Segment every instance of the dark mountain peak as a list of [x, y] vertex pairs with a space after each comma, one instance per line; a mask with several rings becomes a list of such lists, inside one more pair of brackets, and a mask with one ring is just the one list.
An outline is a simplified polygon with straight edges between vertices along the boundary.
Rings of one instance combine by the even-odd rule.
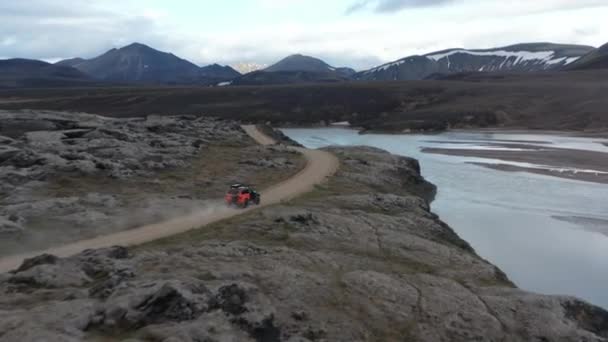
[[171, 54], [159, 51], [141, 43], [136, 42], [118, 49], [111, 49], [102, 55], [92, 59], [86, 60], [73, 66], [84, 72], [100, 80], [117, 82], [172, 83], [199, 83], [199, 67], [185, 60], [179, 58]]
[[[309, 82], [342, 81], [349, 78], [356, 73], [354, 70], [349, 68], [337, 68], [330, 65], [324, 61], [318, 58], [301, 54], [293, 54], [284, 58], [275, 64], [246, 79], [241, 79], [242, 83], [247, 82], [254, 84], [280, 84]], [[281, 75], [264, 75], [264, 73], [281, 73]]]
[[320, 62], [324, 64], [328, 64], [327, 63], [320, 59], [315, 57], [310, 56], [297, 53], [298, 54], [292, 54], [284, 58], [282, 61], [296, 60], [300, 61], [309, 62]]
[[119, 49], [122, 50], [154, 50], [154, 49], [144, 44], [136, 42], [135, 42], [121, 48]]
[[264, 70], [269, 72], [288, 71], [298, 71], [321, 72], [326, 72], [334, 69], [323, 61], [317, 58], [300, 54], [293, 54], [284, 58], [275, 64]]
[[178, 59], [185, 62], [189, 63], [193, 66], [195, 65], [176, 56], [171, 53], [166, 52], [155, 49], [147, 45], [135, 42], [121, 48], [117, 49], [116, 48], [109, 50], [106, 54], [122, 55], [127, 56], [140, 56], [154, 58], [166, 58], [167, 60], [174, 59]]
[[216, 63], [200, 68], [201, 76], [216, 81], [213, 83], [219, 83], [225, 81], [229, 81], [240, 76], [240, 73], [229, 66], [223, 66]]
[[218, 69], [224, 69], [229, 67], [227, 66], [223, 66], [217, 63], [214, 63], [201, 68]]
[[0, 67], [6, 68], [13, 67], [43, 67], [51, 65], [51, 64], [43, 61], [37, 60], [28, 59], [20, 58], [11, 58], [13, 59], [0, 60]]
[[99, 56], [88, 60], [78, 58], [61, 61], [58, 65], [72, 66], [99, 80], [123, 83], [148, 83], [171, 84], [199, 84], [210, 85], [225, 81], [228, 81], [240, 76], [234, 69], [216, 64], [200, 68], [196, 65], [171, 53], [160, 51], [141, 43], [135, 42], [121, 48], [114, 48]]

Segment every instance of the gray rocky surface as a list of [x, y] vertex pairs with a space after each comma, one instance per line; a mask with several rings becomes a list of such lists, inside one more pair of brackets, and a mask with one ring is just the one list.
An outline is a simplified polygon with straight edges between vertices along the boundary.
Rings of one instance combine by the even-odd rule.
[[[208, 199], [221, 199], [222, 192], [229, 182], [245, 182], [253, 171], [297, 169], [292, 160], [272, 150], [256, 146], [236, 122], [201, 116], [151, 116], [133, 119], [116, 119], [83, 113], [23, 110], [19, 111], [0, 111], [0, 236], [0, 255], [22, 252], [29, 249], [42, 249], [52, 245], [126, 229], [184, 214], [208, 205]], [[214, 165], [207, 165], [216, 158], [208, 155], [215, 147], [220, 150], [226, 146], [234, 147], [247, 157], [234, 162], [231, 170], [220, 170]]]
[[539, 295], [517, 289], [499, 269], [477, 256], [471, 247], [429, 211], [428, 201], [435, 189], [422, 179], [414, 161], [369, 148], [331, 148], [342, 160], [342, 168], [331, 180], [303, 197], [166, 240], [129, 250], [120, 247], [91, 251], [65, 259], [43, 256], [26, 261], [20, 269], [0, 277], [0, 341], [31, 341], [43, 339], [58, 341], [94, 340], [143, 341], [608, 341], [608, 312], [574, 298]]
[[126, 178], [133, 175], [148, 175], [150, 169], [180, 166], [201, 148], [214, 140], [245, 139], [245, 135], [234, 122], [221, 121], [203, 117], [196, 118], [187, 116], [165, 117], [150, 116], [143, 119], [112, 119], [89, 114], [78, 113], [28, 111], [9, 112], [0, 110], [0, 168], [4, 171], [12, 171], [18, 169], [24, 176], [21, 182], [9, 182], [16, 187], [31, 178], [45, 177], [56, 171], [69, 171], [89, 175], [108, 175], [118, 178]]

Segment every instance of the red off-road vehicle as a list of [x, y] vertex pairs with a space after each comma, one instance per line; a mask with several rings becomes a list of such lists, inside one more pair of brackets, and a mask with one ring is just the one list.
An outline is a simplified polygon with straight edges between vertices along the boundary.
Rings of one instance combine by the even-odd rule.
[[251, 204], [259, 205], [261, 201], [261, 197], [259, 193], [249, 186], [241, 184], [233, 184], [225, 196], [225, 201], [228, 206], [236, 205], [238, 207], [243, 208], [247, 208]]

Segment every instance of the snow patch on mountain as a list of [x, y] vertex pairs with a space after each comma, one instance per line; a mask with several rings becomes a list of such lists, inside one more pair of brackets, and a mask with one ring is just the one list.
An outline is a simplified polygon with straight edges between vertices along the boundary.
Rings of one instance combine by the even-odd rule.
[[449, 56], [460, 53], [478, 56], [501, 57], [509, 58], [516, 57], [518, 61], [514, 64], [527, 61], [538, 60], [549, 63], [555, 55], [555, 51], [541, 51], [537, 52], [523, 51], [507, 51], [503, 50], [491, 51], [475, 51], [460, 49], [456, 50], [452, 50], [444, 53], [428, 55], [424, 57], [438, 61]]
[[422, 79], [433, 74], [445, 74], [472, 71], [482, 72], [513, 71], [523, 72], [549, 70], [557, 70], [580, 59], [590, 47], [571, 45], [565, 45], [546, 43], [532, 43], [528, 44], [520, 44], [502, 48], [481, 50], [454, 49], [439, 51], [423, 55], [414, 55], [392, 62], [384, 64], [358, 74], [357, 79], [387, 80], [400, 79]]
[[411, 58], [408, 58], [385, 64], [382, 65], [372, 69], [366, 71], [363, 73], [368, 73], [380, 71], [383, 71], [393, 67], [399, 66], [405, 63], [409, 60], [411, 63], [412, 59]]

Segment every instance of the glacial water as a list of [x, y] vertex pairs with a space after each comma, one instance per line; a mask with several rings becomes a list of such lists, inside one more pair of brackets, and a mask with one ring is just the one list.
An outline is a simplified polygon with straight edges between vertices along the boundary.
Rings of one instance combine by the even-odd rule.
[[[599, 139], [570, 137], [558, 135], [476, 133], [448, 133], [436, 135], [395, 135], [373, 134], [359, 135], [356, 131], [344, 128], [321, 128], [317, 129], [283, 129], [286, 135], [310, 148], [318, 148], [330, 145], [366, 145], [381, 148], [396, 154], [413, 157], [419, 160], [425, 177], [438, 186], [438, 195], [431, 208], [474, 247], [478, 254], [500, 267], [520, 288], [546, 294], [573, 295], [608, 309], [608, 236], [597, 232], [599, 230], [608, 231], [605, 225], [608, 219], [608, 185], [571, 180], [523, 172], [505, 172], [471, 164], [470, 161], [497, 162], [496, 160], [422, 153], [423, 147], [493, 149], [488, 143], [501, 143], [501, 148], [509, 150], [504, 144], [510, 141], [520, 149], [523, 140], [530, 145], [598, 151], [608, 153], [608, 147]], [[555, 216], [598, 219], [593, 223], [573, 223], [556, 219]]]

